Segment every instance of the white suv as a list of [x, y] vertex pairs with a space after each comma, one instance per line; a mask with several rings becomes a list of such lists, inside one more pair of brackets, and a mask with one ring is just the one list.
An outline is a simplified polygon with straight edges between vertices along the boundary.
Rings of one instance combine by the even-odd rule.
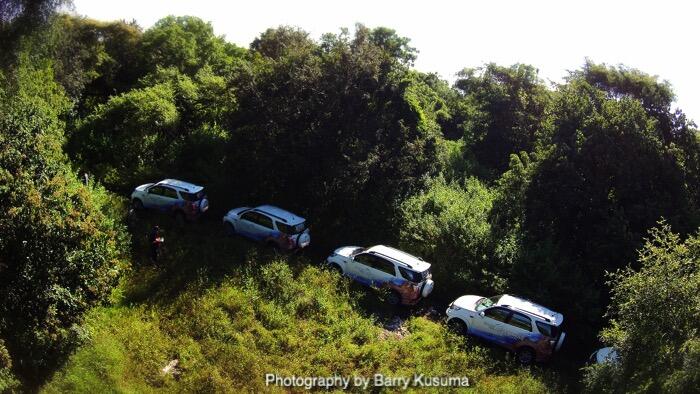
[[283, 209], [270, 205], [263, 205], [255, 208], [243, 207], [232, 209], [223, 217], [223, 222], [229, 234], [238, 234], [254, 240], [259, 241], [284, 250], [302, 249], [310, 245], [310, 232], [306, 225], [305, 219]]
[[520, 362], [527, 365], [535, 361], [544, 361], [560, 348], [565, 338], [565, 333], [561, 332], [560, 327], [563, 321], [563, 315], [525, 299], [505, 294], [488, 298], [472, 295], [466, 295], [459, 298], [450, 304], [446, 312], [448, 317], [448, 325], [458, 332], [477, 336], [506, 348], [516, 353]]
[[366, 286], [390, 289], [390, 293], [387, 301], [392, 304], [400, 304], [411, 305], [417, 303], [421, 298], [426, 297], [432, 292], [434, 284], [430, 270], [431, 265], [420, 258], [414, 256], [396, 249], [381, 245], [377, 245], [370, 248], [365, 248], [354, 246], [341, 247], [337, 249], [327, 258], [326, 263], [341, 273]]
[[137, 210], [147, 208], [175, 214], [179, 218], [183, 218], [194, 219], [209, 209], [209, 203], [203, 187], [179, 180], [171, 179], [166, 179], [156, 183], [150, 183], [141, 185], [135, 188], [131, 195], [132, 206]]

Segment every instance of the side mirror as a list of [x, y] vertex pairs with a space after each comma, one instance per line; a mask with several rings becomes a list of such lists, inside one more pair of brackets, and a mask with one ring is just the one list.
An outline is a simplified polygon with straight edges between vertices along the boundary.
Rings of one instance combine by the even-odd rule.
[[486, 316], [485, 315], [485, 313], [486, 312], [483, 311], [479, 312], [479, 315], [482, 317]]

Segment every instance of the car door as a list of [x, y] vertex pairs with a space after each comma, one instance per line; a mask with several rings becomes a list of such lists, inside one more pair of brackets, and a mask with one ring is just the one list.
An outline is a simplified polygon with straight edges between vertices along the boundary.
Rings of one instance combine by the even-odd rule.
[[507, 326], [507, 331], [505, 335], [510, 338], [510, 342], [515, 343], [524, 340], [532, 335], [533, 331], [532, 324], [532, 319], [524, 314], [517, 312], [513, 312], [512, 314], [506, 322]]
[[373, 286], [380, 287], [391, 281], [396, 278], [396, 270], [395, 265], [391, 262], [380, 257], [375, 255], [371, 255], [371, 265], [368, 270], [369, 271]]
[[166, 186], [162, 187], [162, 194], [159, 196], [161, 201], [160, 204], [160, 209], [163, 211], [172, 211], [174, 207], [178, 204], [179, 200], [178, 194], [176, 190]]
[[163, 202], [164, 186], [153, 186], [149, 188], [144, 196], [143, 203], [146, 208], [155, 209], [160, 209]]
[[240, 234], [247, 237], [258, 240], [258, 235], [255, 233], [257, 226], [256, 224], [258, 220], [258, 213], [252, 211], [248, 211], [243, 214], [240, 218], [236, 224], [236, 231]]
[[273, 219], [264, 214], [257, 212], [256, 219], [252, 226], [256, 239], [260, 241], [266, 241], [277, 232], [274, 228]]
[[480, 313], [473, 321], [473, 326], [470, 330], [474, 334], [490, 341], [501, 344], [505, 344], [508, 340], [506, 335], [507, 333], [505, 322], [511, 314], [509, 310], [499, 307], [493, 307], [482, 311], [483, 315]]
[[370, 286], [372, 285], [371, 274], [370, 270], [373, 263], [373, 256], [368, 253], [360, 253], [352, 258], [346, 268], [346, 274], [351, 277], [355, 280], [365, 285]]

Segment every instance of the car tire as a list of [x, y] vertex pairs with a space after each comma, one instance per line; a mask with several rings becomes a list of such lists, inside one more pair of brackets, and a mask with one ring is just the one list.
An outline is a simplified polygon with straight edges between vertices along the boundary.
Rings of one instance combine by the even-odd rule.
[[144, 209], [144, 207], [143, 203], [140, 199], [136, 198], [135, 197], [132, 201], [132, 206], [136, 211], [140, 211]]
[[232, 236], [236, 235], [236, 231], [235, 227], [232, 223], [228, 222], [226, 222], [225, 225], [225, 230], [227, 235]]
[[535, 360], [535, 353], [533, 349], [529, 347], [525, 346], [526, 347], [522, 347], [517, 350], [517, 358], [519, 362], [523, 365], [531, 365]]
[[390, 305], [395, 306], [400, 304], [401, 302], [401, 297], [396, 291], [392, 290], [393, 291], [390, 291], [386, 298], [387, 303]]
[[343, 275], [343, 271], [341, 267], [337, 264], [330, 264], [330, 268], [331, 270], [336, 272], [340, 275], [342, 276]]
[[447, 323], [450, 330], [457, 334], [462, 335], [467, 335], [468, 333], [468, 329], [467, 325], [464, 321], [459, 318], [452, 318]]

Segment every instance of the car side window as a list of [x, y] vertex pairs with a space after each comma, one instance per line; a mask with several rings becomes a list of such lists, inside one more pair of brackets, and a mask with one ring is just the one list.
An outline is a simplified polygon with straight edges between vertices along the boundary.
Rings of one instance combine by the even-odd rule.
[[177, 192], [173, 189], [165, 187], [163, 188], [162, 189], [162, 194], [163, 196], [168, 198], [177, 199], [178, 197]]
[[273, 223], [272, 219], [262, 214], [257, 214], [257, 224], [264, 227], [271, 229], [273, 229]]
[[396, 272], [395, 271], [394, 264], [381, 258], [376, 256], [372, 256], [373, 260], [373, 262], [372, 267], [378, 270], [386, 273], [390, 275], [395, 276]]
[[149, 194], [162, 195], [163, 195], [163, 187], [159, 186], [153, 186], [155, 187], [151, 187], [148, 191]]
[[507, 322], [508, 324], [530, 332], [532, 331], [532, 322], [530, 318], [520, 313], [514, 312], [511, 317]]
[[362, 253], [362, 254], [357, 255], [354, 257], [354, 261], [372, 268], [372, 256], [366, 253]]
[[253, 223], [257, 223], [255, 218], [256, 214], [255, 212], [245, 212], [241, 217], [242, 220], [245, 220]]
[[502, 308], [495, 307], [497, 308], [491, 308], [484, 311], [485, 316], [490, 318], [501, 322], [505, 322], [509, 316], [510, 312]]

